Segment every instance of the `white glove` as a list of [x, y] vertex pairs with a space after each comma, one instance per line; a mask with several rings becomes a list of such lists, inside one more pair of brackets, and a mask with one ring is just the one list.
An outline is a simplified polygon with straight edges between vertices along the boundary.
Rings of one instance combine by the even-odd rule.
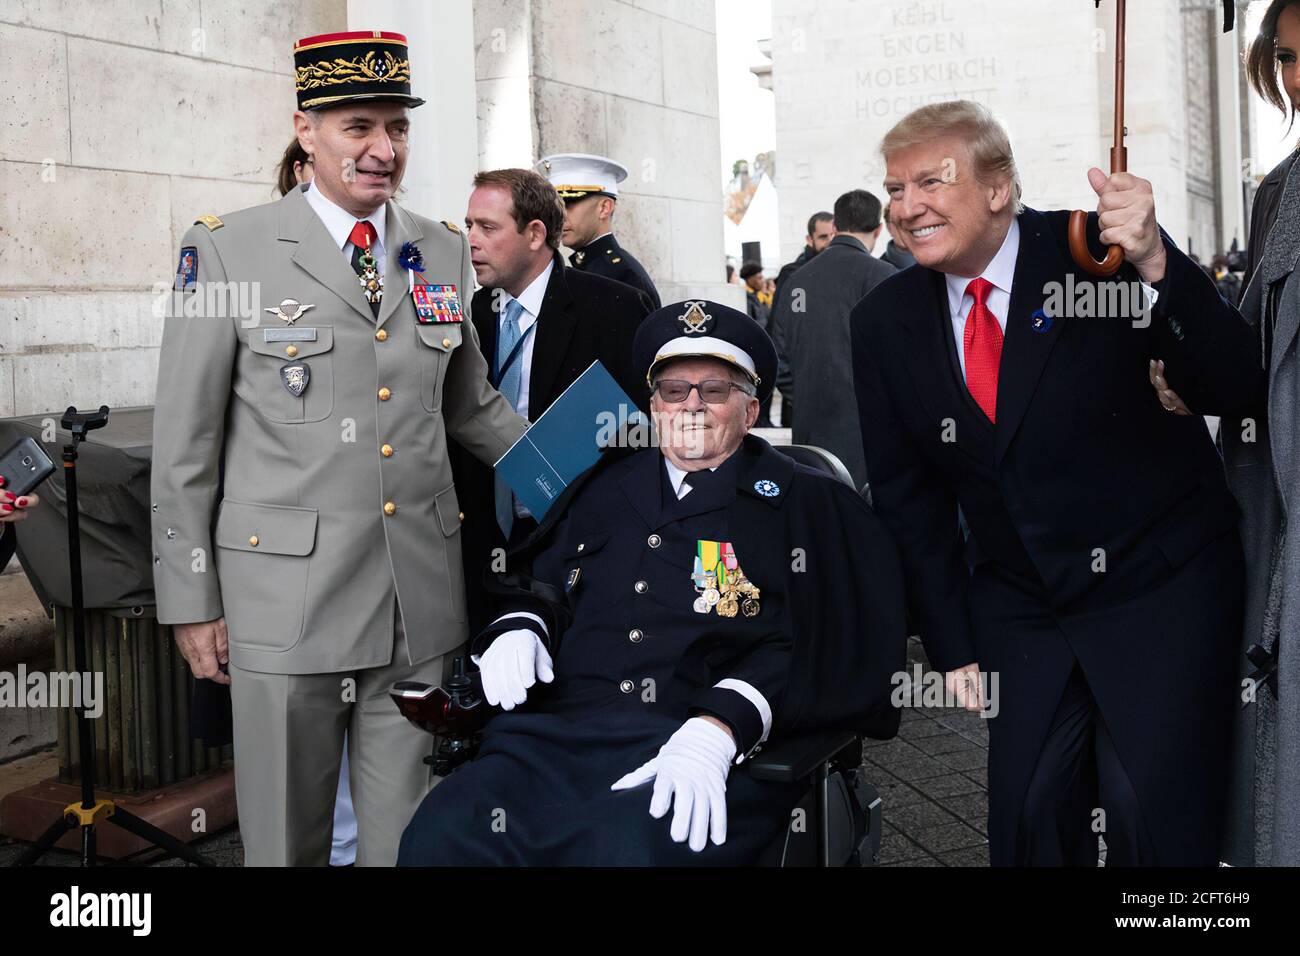
[[479, 666], [484, 696], [490, 705], [499, 705], [508, 711], [525, 702], [528, 688], [532, 687], [537, 679], [547, 684], [554, 680], [553, 662], [544, 645], [532, 631], [525, 629], [506, 631], [494, 640], [485, 653], [475, 661]]
[[674, 842], [681, 843], [689, 837], [689, 847], [696, 852], [702, 852], [710, 835], [715, 846], [723, 844], [726, 838], [726, 778], [736, 751], [736, 745], [728, 731], [701, 717], [694, 717], [685, 722], [660, 749], [656, 757], [614, 783], [611, 790], [629, 789], [655, 779], [649, 813], [656, 819], [663, 818], [672, 802], [675, 811], [669, 832]]

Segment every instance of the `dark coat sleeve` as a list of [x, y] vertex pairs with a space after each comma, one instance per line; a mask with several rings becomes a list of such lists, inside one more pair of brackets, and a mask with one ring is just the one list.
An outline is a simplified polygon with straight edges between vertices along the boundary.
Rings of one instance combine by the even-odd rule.
[[12, 524], [5, 524], [0, 535], [0, 571], [2, 571], [13, 555], [16, 545], [16, 533]]
[[[1196, 414], [1231, 417], [1249, 414], [1258, 404], [1265, 381], [1259, 360], [1256, 334], [1234, 306], [1221, 297], [1211, 277], [1177, 247], [1168, 235], [1161, 229], [1167, 260], [1165, 277], [1154, 286], [1159, 296], [1150, 317], [1151, 358], [1164, 359], [1168, 384]], [[1088, 214], [1087, 235], [1092, 253], [1099, 258], [1104, 255], [1096, 213]], [[1126, 263], [1113, 280], [1136, 282], [1140, 278], [1135, 268]], [[1050, 213], [1062, 228], [1067, 217], [1060, 213]], [[1058, 227], [1058, 240], [1065, 233]]]
[[881, 521], [858, 493], [834, 479], [800, 470], [795, 479], [801, 491], [789, 519], [792, 528], [806, 529], [805, 568], [792, 567], [788, 577], [794, 636], [783, 694], [774, 710], [773, 735], [842, 727], [853, 729], [877, 738], [891, 738], [897, 731], [901, 713], [890, 701], [895, 676], [905, 668], [908, 632], [902, 567], [896, 545]]
[[[874, 506], [898, 544], [907, 583], [908, 603], [931, 662], [938, 670], [947, 671], [976, 662], [968, 608], [969, 571], [962, 558], [957, 500], [935, 468], [928, 462], [909, 436], [875, 356], [882, 347], [870, 333], [872, 309], [890, 308], [878, 289], [857, 305], [850, 317], [855, 385], [864, 450]], [[882, 355], [886, 362], [898, 352], [884, 349]]]
[[1259, 362], [1256, 335], [1235, 307], [1220, 296], [1212, 278], [1180, 251], [1162, 231], [1167, 256], [1166, 277], [1155, 286], [1159, 294], [1152, 316], [1158, 358], [1164, 358], [1168, 383], [1196, 414], [1231, 416], [1244, 414], [1256, 405], [1264, 385], [1264, 374]]
[[608, 316], [593, 316], [592, 320], [604, 323], [607, 330], [607, 344], [604, 351], [608, 359], [605, 363], [612, 377], [642, 411], [649, 412], [649, 393], [643, 370], [641, 374], [636, 373], [633, 357], [633, 344], [636, 332], [641, 323], [652, 310], [650, 300], [646, 293], [629, 287], [632, 295], [619, 294], [616, 314]]

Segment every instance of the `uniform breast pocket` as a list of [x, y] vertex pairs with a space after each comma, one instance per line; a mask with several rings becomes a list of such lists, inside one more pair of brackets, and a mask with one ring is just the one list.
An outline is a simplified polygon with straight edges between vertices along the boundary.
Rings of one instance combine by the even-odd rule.
[[462, 342], [462, 329], [460, 323], [442, 323], [438, 324], [417, 324], [416, 329], [420, 354], [421, 402], [428, 412], [439, 412], [442, 406], [442, 394], [447, 368], [456, 350]]
[[609, 603], [617, 598], [612, 589], [599, 580], [602, 569], [602, 552], [609, 539], [608, 532], [585, 532], [572, 535], [565, 544], [563, 558], [564, 581], [563, 586], [571, 606], [580, 600], [589, 605]]
[[330, 417], [334, 400], [333, 327], [294, 329], [300, 337], [289, 339], [284, 328], [257, 328], [249, 330], [245, 362], [241, 370], [241, 384], [248, 390], [243, 396], [267, 419], [274, 422], [295, 424], [320, 421]]

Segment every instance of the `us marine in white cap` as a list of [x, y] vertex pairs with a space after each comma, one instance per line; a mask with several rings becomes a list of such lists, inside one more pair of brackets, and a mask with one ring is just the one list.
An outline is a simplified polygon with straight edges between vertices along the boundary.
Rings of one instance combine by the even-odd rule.
[[535, 169], [548, 178], [565, 204], [565, 219], [562, 240], [573, 251], [569, 261], [573, 268], [592, 272], [630, 285], [646, 294], [654, 308], [660, 308], [661, 300], [653, 282], [640, 262], [617, 242], [612, 230], [612, 218], [618, 196], [618, 184], [628, 177], [628, 169], [607, 157], [575, 153], [550, 155], [539, 161]]

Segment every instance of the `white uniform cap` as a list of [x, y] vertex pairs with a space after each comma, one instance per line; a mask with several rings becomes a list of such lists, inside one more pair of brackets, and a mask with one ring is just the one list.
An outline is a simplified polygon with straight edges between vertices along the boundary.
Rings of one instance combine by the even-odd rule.
[[536, 171], [547, 177], [561, 198], [565, 200], [600, 194], [618, 198], [618, 184], [628, 177], [628, 169], [610, 158], [587, 154], [555, 154], [541, 159], [535, 166]]
[[710, 336], [683, 335], [670, 340], [657, 351], [647, 375], [647, 384], [651, 382], [654, 371], [661, 364], [671, 359], [686, 357], [705, 357], [719, 359], [745, 372], [754, 383], [758, 384], [759, 379], [753, 359], [750, 354], [732, 342]]

